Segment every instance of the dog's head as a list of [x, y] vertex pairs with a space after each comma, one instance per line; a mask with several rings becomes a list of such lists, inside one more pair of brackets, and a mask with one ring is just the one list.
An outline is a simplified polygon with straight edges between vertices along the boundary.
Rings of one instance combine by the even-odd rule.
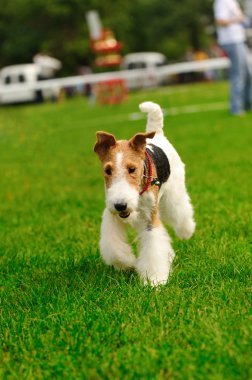
[[97, 132], [97, 141], [94, 147], [94, 151], [98, 154], [103, 166], [103, 172], [105, 180], [106, 196], [106, 201], [107, 207], [112, 213], [117, 214], [122, 218], [128, 218], [131, 213], [137, 210], [140, 190], [143, 182], [143, 172], [144, 168], [143, 161], [145, 157], [146, 144], [146, 140], [154, 137], [155, 132], [137, 134], [128, 141], [126, 140], [117, 141], [113, 135], [105, 132]]

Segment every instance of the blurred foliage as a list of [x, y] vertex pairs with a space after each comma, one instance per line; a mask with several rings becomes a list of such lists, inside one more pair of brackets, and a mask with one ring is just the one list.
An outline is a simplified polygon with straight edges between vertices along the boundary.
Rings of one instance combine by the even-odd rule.
[[169, 61], [181, 59], [189, 46], [195, 49], [204, 48], [206, 41], [205, 26], [211, 22], [212, 12], [212, 0], [171, 0], [167, 1], [159, 0], [137, 0], [130, 2], [123, 0], [117, 0], [116, 2], [95, 0], [0, 0], [1, 13], [0, 24], [0, 67], [10, 64], [31, 62], [33, 55], [39, 52], [46, 52], [59, 59], [63, 62], [63, 74], [74, 74], [79, 65], [91, 65], [94, 58], [90, 49], [89, 36], [85, 15], [87, 11], [94, 9], [98, 11], [102, 20], [103, 26], [111, 28], [119, 40], [123, 42], [124, 46], [123, 54], [135, 51], [159, 51], [165, 54]]

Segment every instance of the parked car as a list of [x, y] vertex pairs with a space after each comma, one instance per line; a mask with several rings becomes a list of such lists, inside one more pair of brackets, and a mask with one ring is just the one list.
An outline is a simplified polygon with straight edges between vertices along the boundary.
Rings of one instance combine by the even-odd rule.
[[45, 79], [41, 66], [35, 63], [29, 64], [22, 64], [18, 65], [8, 66], [0, 70], [0, 104], [18, 103], [29, 102], [41, 102], [46, 99], [57, 99], [59, 94], [59, 90], [54, 88], [42, 89], [34, 89], [34, 84], [38, 83], [38, 81]]
[[167, 62], [165, 55], [157, 52], [140, 52], [136, 53], [131, 53], [124, 56], [122, 60], [121, 66], [121, 70], [146, 70], [147, 72], [145, 76], [140, 76], [137, 80], [133, 79], [127, 79], [127, 87], [131, 89], [142, 87], [151, 87], [156, 86], [162, 84], [162, 80], [159, 79], [155, 74], [155, 69], [166, 64]]
[[122, 60], [121, 67], [122, 71], [123, 70], [142, 69], [159, 67], [165, 64], [166, 64], [167, 60], [165, 56], [163, 54], [155, 52], [140, 52], [138, 53], [131, 53], [124, 56]]

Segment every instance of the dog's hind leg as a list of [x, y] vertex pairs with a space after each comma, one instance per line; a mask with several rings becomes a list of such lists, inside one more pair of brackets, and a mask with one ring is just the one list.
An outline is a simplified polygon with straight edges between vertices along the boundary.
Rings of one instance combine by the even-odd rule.
[[127, 238], [126, 233], [125, 226], [123, 222], [119, 220], [118, 216], [111, 214], [106, 208], [104, 211], [101, 228], [100, 251], [102, 257], [106, 264], [114, 266], [117, 269], [129, 269], [135, 267], [136, 258], [132, 252], [132, 250], [129, 244], [127, 244]]
[[160, 209], [161, 219], [171, 224], [174, 229], [177, 236], [181, 239], [189, 239], [193, 234], [195, 230], [195, 222], [193, 216], [193, 208], [191, 204], [190, 198], [186, 190], [185, 186], [184, 181], [173, 181], [168, 184], [166, 189], [160, 201]]
[[144, 284], [150, 283], [151, 286], [156, 286], [165, 284], [167, 282], [171, 268], [172, 261], [175, 255], [171, 244], [170, 237], [163, 226], [160, 221], [156, 226], [152, 226], [147, 228], [142, 231], [139, 235], [141, 242], [140, 252], [139, 256], [137, 260], [136, 269], [141, 278], [144, 282]]

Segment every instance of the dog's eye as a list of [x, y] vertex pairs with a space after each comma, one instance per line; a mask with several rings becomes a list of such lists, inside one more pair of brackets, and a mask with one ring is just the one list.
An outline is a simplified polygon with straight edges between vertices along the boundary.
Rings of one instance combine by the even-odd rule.
[[106, 174], [110, 176], [111, 174], [112, 176], [112, 168], [110, 167], [106, 167], [104, 170]]
[[133, 174], [135, 172], [136, 168], [134, 167], [130, 167], [129, 166], [128, 171], [129, 174]]

